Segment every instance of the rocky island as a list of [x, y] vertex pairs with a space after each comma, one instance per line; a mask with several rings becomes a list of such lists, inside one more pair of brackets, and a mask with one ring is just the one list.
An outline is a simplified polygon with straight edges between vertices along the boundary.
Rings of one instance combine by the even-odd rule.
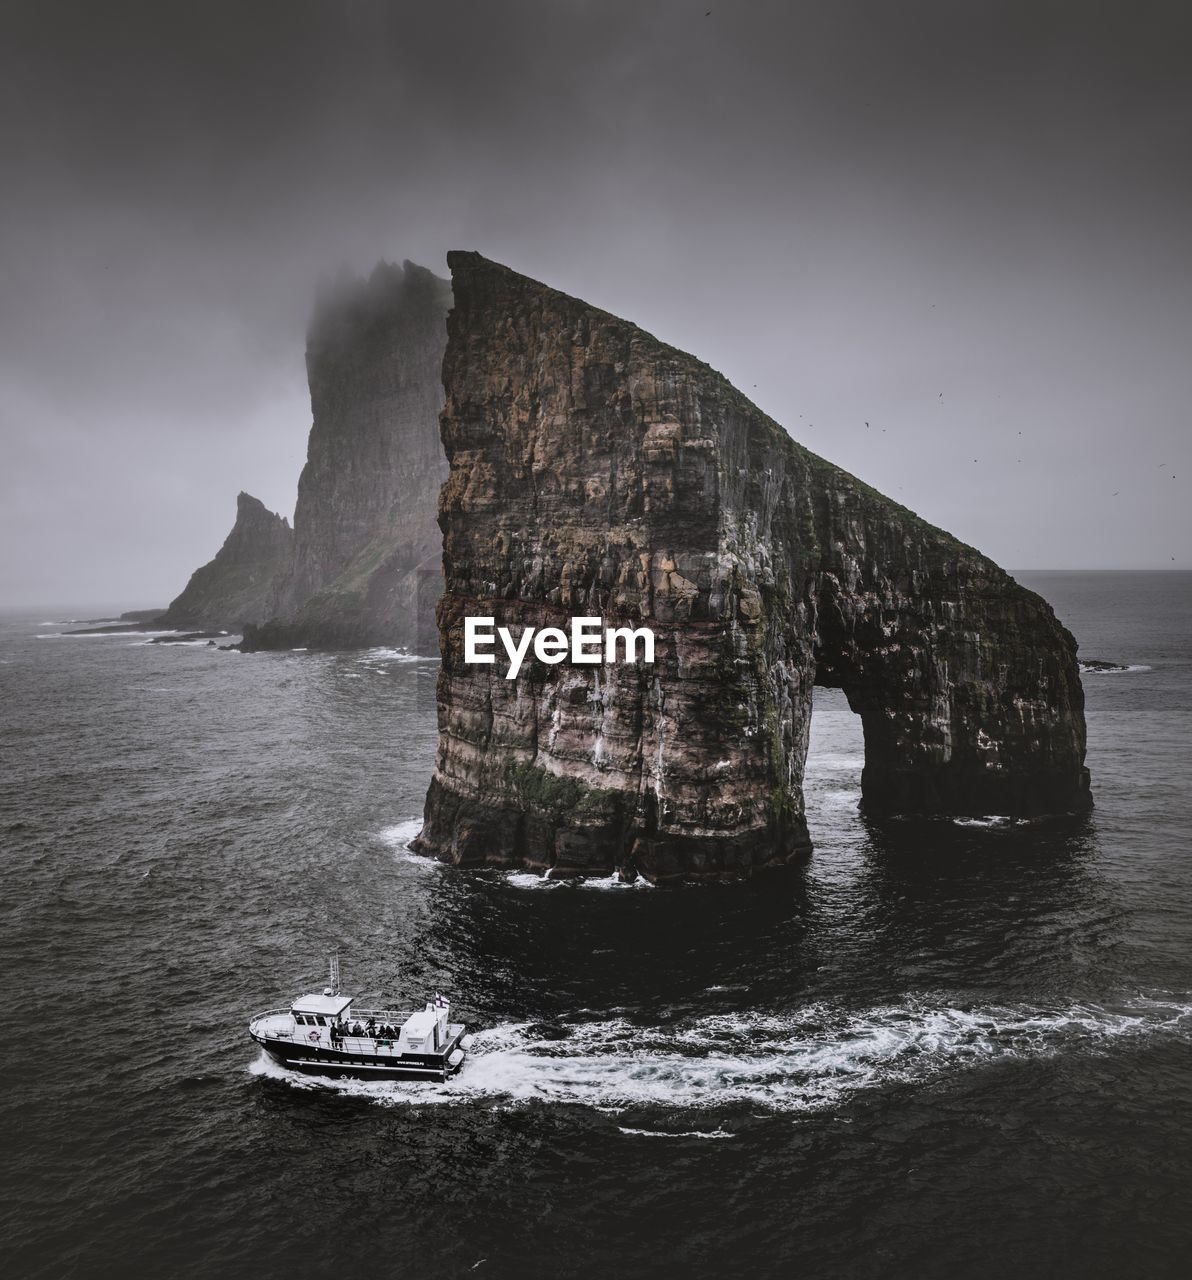
[[[865, 727], [864, 807], [870, 815], [1041, 815], [1089, 808], [1083, 705], [1074, 641], [1047, 604], [982, 555], [801, 446], [710, 367], [628, 323], [472, 253], [454, 253], [441, 431], [450, 471], [440, 499], [445, 591], [440, 606], [439, 746], [417, 849], [460, 865], [526, 866], [560, 875], [639, 873], [652, 881], [741, 878], [800, 859], [809, 847], [801, 789], [814, 685], [840, 687]], [[611, 626], [649, 624], [658, 640], [654, 665], [527, 664], [515, 680], [463, 660], [464, 619], [482, 614], [511, 629], [562, 627], [579, 614], [598, 616]]]
[[166, 611], [154, 620], [154, 625], [182, 630], [239, 630], [245, 623], [266, 616], [272, 606], [278, 577], [288, 565], [292, 549], [292, 532], [287, 520], [268, 510], [260, 500], [242, 491], [238, 496], [236, 518], [231, 531], [214, 559], [194, 572], [184, 590], [171, 602]]
[[313, 416], [306, 463], [299, 481], [293, 528], [250, 495], [240, 494], [235, 526], [216, 557], [193, 574], [186, 588], [154, 624], [182, 629], [201, 628], [244, 632], [243, 649], [342, 648], [390, 644], [433, 649], [437, 644], [434, 610], [442, 585], [437, 499], [447, 468], [439, 437], [438, 413], [442, 403], [441, 366], [451, 294], [449, 282], [408, 261], [399, 266], [381, 261], [365, 279], [345, 274], [322, 292], [308, 327], [306, 361]]
[[245, 650], [295, 647], [341, 648], [383, 644], [433, 647], [436, 642], [434, 611], [442, 586], [437, 500], [447, 469], [437, 427], [442, 400], [441, 365], [446, 338], [445, 319], [451, 300], [450, 283], [408, 260], [400, 267], [381, 262], [366, 280], [348, 278], [322, 298], [309, 325], [306, 362], [313, 417], [306, 464], [299, 481], [292, 558], [279, 583], [267, 623], [245, 631]]

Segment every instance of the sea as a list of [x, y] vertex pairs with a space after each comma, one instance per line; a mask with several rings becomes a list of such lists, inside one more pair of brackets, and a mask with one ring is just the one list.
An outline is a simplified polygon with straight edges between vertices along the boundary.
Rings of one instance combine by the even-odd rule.
[[[978, 820], [872, 824], [858, 812], [863, 746], [859, 723], [837, 691], [817, 692], [806, 792], [815, 852], [803, 870], [734, 887], [655, 888], [451, 869], [410, 853], [435, 750], [434, 657], [395, 650], [242, 654], [204, 645], [153, 645], [149, 634], [66, 637], [70, 607], [0, 616], [0, 970], [4, 984], [0, 1268], [6, 1277], [502, 1277], [1184, 1277], [1192, 1262], [1192, 573], [1022, 572], [1078, 637], [1082, 655], [1126, 668], [1085, 674], [1094, 813], [1076, 822], [1021, 824], [994, 813]], [[321, 987], [337, 950], [347, 991], [404, 1006], [443, 993], [477, 1037], [463, 1072], [446, 1084], [357, 1083], [296, 1076], [269, 1062], [246, 1033], [249, 1015]]]

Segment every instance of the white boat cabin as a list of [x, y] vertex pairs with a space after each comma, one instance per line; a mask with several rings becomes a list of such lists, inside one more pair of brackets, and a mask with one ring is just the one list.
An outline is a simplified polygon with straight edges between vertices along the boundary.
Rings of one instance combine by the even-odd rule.
[[338, 994], [328, 987], [323, 993], [300, 996], [291, 1005], [292, 1039], [319, 1047], [362, 1053], [433, 1055], [442, 1053], [451, 1038], [448, 1001], [428, 1002], [422, 1011], [352, 1010], [352, 997]]
[[307, 995], [300, 997], [292, 1003], [293, 1033], [296, 1039], [305, 1038], [312, 1043], [330, 1044], [332, 1027], [340, 1024], [350, 1010], [353, 997], [333, 994], [328, 987], [322, 995]]

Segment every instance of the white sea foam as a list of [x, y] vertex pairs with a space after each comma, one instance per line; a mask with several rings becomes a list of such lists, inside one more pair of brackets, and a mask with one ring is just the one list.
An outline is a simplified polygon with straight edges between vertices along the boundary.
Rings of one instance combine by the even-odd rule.
[[497, 1106], [550, 1102], [585, 1105], [614, 1115], [641, 1105], [688, 1111], [735, 1104], [777, 1113], [814, 1112], [834, 1107], [860, 1091], [892, 1084], [911, 1085], [1001, 1059], [1042, 1057], [1067, 1052], [1099, 1052], [1116, 1039], [1161, 1034], [1192, 1035], [1192, 1003], [1182, 997], [1134, 998], [1114, 1007], [1076, 1004], [1066, 1007], [995, 1006], [963, 1008], [914, 999], [854, 1012], [814, 1005], [791, 1014], [724, 1013], [661, 1027], [642, 1027], [622, 1018], [570, 1025], [564, 1038], [527, 1023], [508, 1023], [477, 1032], [470, 1056], [459, 1075], [446, 1082], [355, 1082], [304, 1076], [279, 1067], [262, 1054], [249, 1069], [302, 1087], [334, 1089], [394, 1104], [489, 1102]]
[[34, 637], [39, 639], [54, 638], [83, 639], [92, 639], [113, 638], [122, 639], [133, 636], [150, 637], [165, 635], [177, 634], [176, 628], [167, 630], [105, 631], [91, 631], [83, 633], [58, 632], [52, 633], [39, 633]]
[[510, 872], [505, 875], [506, 883], [518, 888], [527, 889], [548, 889], [571, 888], [605, 891], [615, 891], [645, 889], [653, 889], [657, 887], [641, 877], [637, 877], [631, 882], [626, 882], [613, 875], [601, 877], [551, 878], [544, 874], [524, 872]]
[[396, 849], [405, 849], [421, 830], [423, 820], [419, 817], [411, 817], [401, 822], [383, 829], [377, 833], [378, 838], [384, 843]]
[[423, 821], [422, 817], [413, 817], [394, 825], [384, 828], [376, 833], [376, 838], [392, 849], [401, 861], [427, 867], [441, 868], [446, 865], [437, 859], [414, 853], [409, 848], [410, 843], [422, 829]]
[[694, 1130], [673, 1132], [644, 1129], [624, 1126], [618, 1126], [619, 1131], [628, 1135], [656, 1138], [679, 1138], [720, 1139], [731, 1138], [737, 1136], [731, 1132], [720, 1129], [709, 1131]]
[[560, 882], [551, 882], [543, 875], [535, 873], [518, 873], [508, 873], [505, 878], [507, 883], [517, 888], [543, 888], [556, 887]]
[[[226, 635], [219, 637], [209, 637], [193, 640], [179, 640], [170, 642], [169, 647], [173, 648], [190, 647], [208, 647], [212, 641], [216, 641], [221, 638], [226, 639]], [[154, 645], [154, 640], [142, 640], [134, 642], [136, 647], [141, 647]]]
[[1148, 671], [1153, 670], [1151, 666], [1144, 664], [1117, 665], [1106, 668], [1095, 667], [1080, 663], [1079, 667], [1081, 674], [1102, 675], [1116, 675]]
[[413, 653], [404, 648], [384, 647], [374, 647], [361, 654], [359, 660], [366, 665], [371, 665], [377, 662], [422, 663], [439, 662], [439, 656], [426, 656]]

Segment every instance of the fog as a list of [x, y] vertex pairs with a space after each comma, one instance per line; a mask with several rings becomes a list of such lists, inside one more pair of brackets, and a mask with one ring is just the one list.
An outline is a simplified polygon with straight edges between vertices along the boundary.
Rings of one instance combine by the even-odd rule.
[[1185, 5], [1134, 3], [700, 3], [166, 4], [9, 4], [0, 23], [2, 170], [0, 332], [0, 605], [165, 605], [227, 534], [242, 487], [289, 516], [310, 422], [303, 363], [304, 329], [320, 276], [408, 257], [444, 274], [447, 249], [470, 248], [628, 318], [718, 368], [802, 442], [1012, 568], [1188, 567], [1192, 536], [1190, 182], [1192, 25]]

